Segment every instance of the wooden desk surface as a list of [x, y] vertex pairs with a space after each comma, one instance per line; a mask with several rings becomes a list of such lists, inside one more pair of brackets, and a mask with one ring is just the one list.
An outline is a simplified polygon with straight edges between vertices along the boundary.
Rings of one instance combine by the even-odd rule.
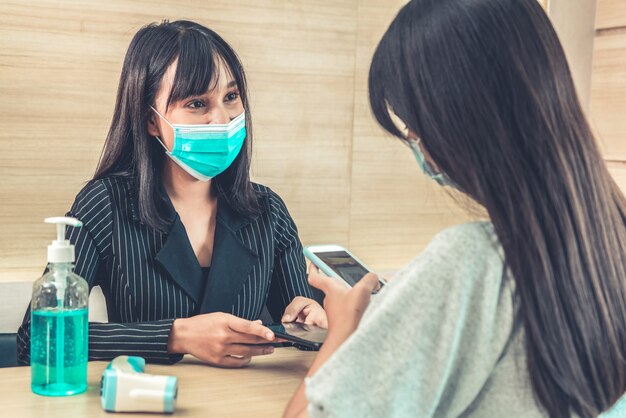
[[[178, 376], [179, 389], [175, 416], [216, 418], [221, 417], [280, 417], [289, 399], [306, 373], [316, 354], [312, 352], [300, 351], [294, 348], [278, 348], [272, 355], [253, 358], [251, 364], [242, 369], [223, 369], [206, 366], [191, 356], [186, 356], [182, 362], [172, 366], [147, 364], [146, 373]], [[115, 415], [105, 412], [100, 406], [100, 381], [102, 373], [109, 362], [90, 362], [88, 372], [89, 389], [86, 393], [68, 397], [44, 397], [33, 394], [30, 389], [30, 367], [21, 367], [0, 369], [0, 416], [13, 418], [80, 417], [105, 417], [110, 418]], [[150, 415], [123, 413], [119, 417], [145, 417]]]

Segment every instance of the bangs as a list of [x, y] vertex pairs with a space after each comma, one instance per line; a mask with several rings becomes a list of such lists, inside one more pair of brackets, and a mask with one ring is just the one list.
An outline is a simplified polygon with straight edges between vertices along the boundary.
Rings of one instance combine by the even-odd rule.
[[376, 120], [381, 126], [384, 129], [391, 134], [398, 137], [402, 137], [401, 132], [391, 118], [391, 105], [387, 97], [388, 89], [384, 82], [387, 78], [385, 71], [385, 67], [383, 64], [384, 57], [379, 46], [374, 54], [370, 68], [368, 81], [369, 99], [372, 112]]
[[[401, 44], [394, 41], [395, 33], [393, 23], [388, 32], [384, 35], [375, 51], [371, 64], [368, 79], [369, 99], [372, 112], [376, 120], [383, 129], [402, 140], [406, 140], [406, 129], [403, 124], [419, 136], [419, 132], [415, 115], [413, 109], [414, 101], [410, 99], [410, 86], [403, 83], [407, 81], [399, 71], [401, 65], [404, 61], [401, 51]], [[391, 47], [392, 42], [395, 46]]]
[[194, 96], [201, 95], [215, 88], [219, 82], [221, 67], [225, 70], [228, 77], [236, 82], [240, 89], [244, 88], [241, 65], [237, 57], [226, 50], [203, 33], [195, 30], [189, 30], [181, 33], [179, 40], [179, 51], [177, 59], [177, 66], [172, 88], [166, 105]]

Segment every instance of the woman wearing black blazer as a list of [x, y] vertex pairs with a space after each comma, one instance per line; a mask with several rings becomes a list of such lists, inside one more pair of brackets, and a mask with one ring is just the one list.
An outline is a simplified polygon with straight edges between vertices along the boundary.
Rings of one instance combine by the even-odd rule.
[[[123, 67], [113, 120], [94, 179], [79, 193], [68, 215], [80, 219], [84, 226], [67, 232], [76, 249], [76, 272], [87, 280], [91, 287], [100, 285], [106, 298], [109, 323], [89, 323], [89, 359], [105, 360], [122, 354], [143, 356], [147, 361], [173, 363], [188, 352], [213, 365], [236, 367], [247, 364], [252, 356], [272, 353], [272, 347], [257, 345], [274, 341], [274, 334], [257, 320], [266, 305], [274, 320], [303, 321], [326, 327], [326, 313], [312, 298], [305, 272], [305, 263], [295, 225], [280, 197], [268, 188], [248, 180], [252, 137], [245, 76], [240, 61], [230, 46], [212, 30], [193, 22], [181, 21], [149, 25], [141, 29], [132, 40]], [[18, 362], [29, 363], [30, 311], [18, 332]]]

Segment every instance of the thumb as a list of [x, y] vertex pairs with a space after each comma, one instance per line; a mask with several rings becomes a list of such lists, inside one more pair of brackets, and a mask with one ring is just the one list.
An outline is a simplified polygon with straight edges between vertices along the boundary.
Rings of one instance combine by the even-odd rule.
[[328, 288], [331, 283], [328, 276], [321, 272], [318, 267], [311, 263], [309, 268], [308, 281], [310, 285], [320, 290], [326, 294], [328, 293]]
[[300, 314], [309, 304], [312, 300], [305, 298], [301, 298], [297, 297], [285, 308], [284, 314], [281, 320], [283, 322], [291, 322], [296, 320]]
[[379, 276], [374, 273], [368, 273], [353, 287], [361, 291], [366, 292], [371, 294], [380, 289], [381, 285], [379, 281]]
[[328, 282], [327, 277], [322, 275], [318, 272], [311, 271], [309, 274], [308, 279], [309, 284], [314, 287], [326, 293], [326, 289]]

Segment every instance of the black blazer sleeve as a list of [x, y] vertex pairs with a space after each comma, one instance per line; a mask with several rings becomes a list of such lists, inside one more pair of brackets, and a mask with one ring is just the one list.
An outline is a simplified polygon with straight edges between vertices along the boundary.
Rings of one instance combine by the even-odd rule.
[[279, 322], [286, 307], [297, 296], [313, 298], [312, 292], [306, 276], [306, 265], [301, 242], [299, 238], [297, 228], [283, 200], [275, 193], [270, 190], [269, 201], [275, 235], [275, 254], [274, 265], [267, 302], [267, 308], [275, 322]]
[[[107, 263], [110, 255], [114, 224], [112, 216], [111, 202], [107, 188], [100, 180], [91, 183], [80, 192], [67, 216], [75, 217], [83, 222], [83, 228], [68, 228], [66, 235], [75, 247], [76, 259], [74, 272], [85, 279], [89, 284], [90, 289], [108, 279]], [[140, 356], [150, 362], [165, 363], [172, 363], [181, 359], [182, 355], [168, 354], [167, 347], [169, 335], [174, 319], [165, 319], [151, 322], [131, 323], [89, 323], [89, 360], [108, 360], [122, 354]], [[31, 315], [29, 307], [25, 315], [24, 320], [18, 331], [18, 364], [30, 364], [30, 327]]]

